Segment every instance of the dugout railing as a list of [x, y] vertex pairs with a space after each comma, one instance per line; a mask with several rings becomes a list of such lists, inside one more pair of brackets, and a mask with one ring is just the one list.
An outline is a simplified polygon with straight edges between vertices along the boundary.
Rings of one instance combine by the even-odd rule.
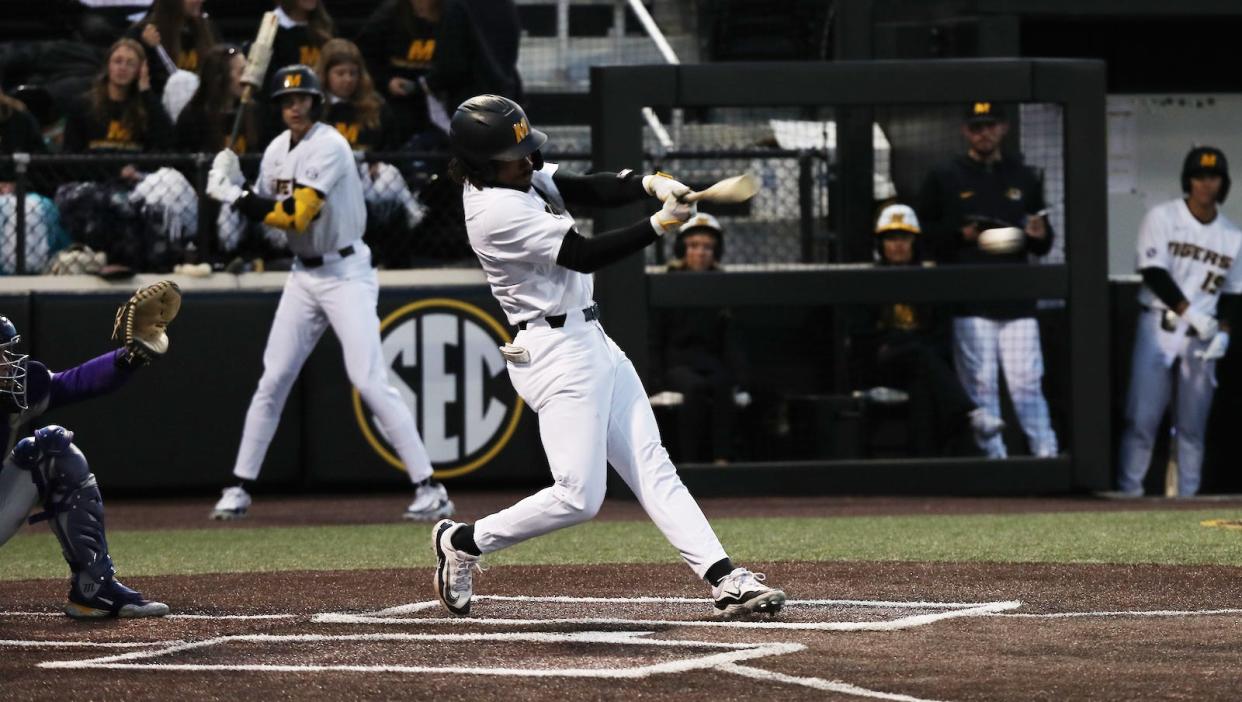
[[[641, 370], [645, 368], [649, 309], [692, 306], [793, 306], [853, 304], [900, 300], [928, 303], [984, 299], [1052, 299], [1064, 301], [1068, 338], [1054, 341], [1069, 352], [1069, 419], [1073, 426], [1058, 458], [958, 458], [869, 461], [833, 460], [734, 463], [728, 467], [686, 466], [682, 474], [695, 490], [710, 492], [845, 492], [1040, 493], [1107, 488], [1110, 482], [1110, 379], [1106, 220], [1104, 63], [1096, 61], [1052, 60], [956, 60], [622, 67], [595, 67], [591, 80], [593, 164], [600, 170], [619, 170], [643, 161], [642, 107], [683, 108], [834, 107], [838, 139], [833, 224], [838, 236], [866, 237], [871, 225], [874, 160], [871, 132], [876, 107], [891, 105], [963, 105], [980, 99], [1010, 104], [1047, 103], [1061, 108], [1065, 263], [1046, 265], [949, 266], [896, 271], [847, 264], [802, 270], [706, 273], [689, 276], [648, 273], [640, 255], [597, 275], [597, 293], [610, 331]], [[594, 226], [599, 231], [621, 227], [642, 214], [639, 205], [596, 214]], [[858, 251], [866, 247], [846, 242], [846, 250]]]

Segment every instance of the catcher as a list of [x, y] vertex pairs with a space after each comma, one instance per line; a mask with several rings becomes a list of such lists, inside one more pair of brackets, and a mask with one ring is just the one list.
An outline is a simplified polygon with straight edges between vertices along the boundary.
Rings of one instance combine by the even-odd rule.
[[[0, 410], [11, 429], [0, 474], [0, 546], [7, 542], [25, 522], [47, 521], [59, 542], [71, 572], [66, 615], [76, 619], [115, 617], [158, 617], [169, 613], [168, 605], [148, 600], [116, 579], [105, 536], [103, 504], [98, 485], [81, 450], [73, 444], [73, 432], [56, 425], [43, 426], [14, 444], [26, 426], [46, 411], [111, 392], [125, 383], [137, 369], [164, 355], [169, 345], [165, 330], [180, 309], [181, 297], [177, 284], [163, 280], [139, 290], [117, 312], [113, 335], [122, 346], [67, 370], [55, 372], [17, 350], [21, 339], [12, 321], [0, 315]], [[43, 507], [37, 514], [27, 517], [37, 503]]]

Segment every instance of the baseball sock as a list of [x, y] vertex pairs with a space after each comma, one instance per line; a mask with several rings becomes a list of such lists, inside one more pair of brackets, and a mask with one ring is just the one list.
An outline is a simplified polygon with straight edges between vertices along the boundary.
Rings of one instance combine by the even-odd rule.
[[474, 540], [474, 526], [471, 524], [467, 524], [456, 530], [451, 536], [450, 541], [451, 545], [456, 549], [474, 556], [480, 556], [481, 552]]
[[718, 585], [727, 576], [736, 568], [730, 559], [727, 557], [709, 567], [704, 579], [708, 584], [714, 587]]

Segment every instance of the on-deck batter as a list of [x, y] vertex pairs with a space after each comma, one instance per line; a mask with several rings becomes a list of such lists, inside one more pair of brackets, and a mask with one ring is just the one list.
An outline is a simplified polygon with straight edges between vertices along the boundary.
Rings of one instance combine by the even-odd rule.
[[1204, 435], [1216, 385], [1215, 365], [1228, 349], [1230, 325], [1242, 294], [1242, 266], [1235, 265], [1242, 246], [1242, 232], [1217, 209], [1227, 196], [1230, 182], [1225, 155], [1214, 147], [1198, 147], [1189, 152], [1184, 162], [1181, 180], [1186, 197], [1162, 203], [1148, 212], [1141, 225], [1137, 245], [1138, 267], [1144, 283], [1139, 292], [1140, 311], [1133, 354], [1124, 433], [1120, 448], [1119, 490], [1124, 496], [1141, 497], [1157, 431], [1175, 386], [1176, 397], [1173, 417], [1180, 496], [1194, 496], [1199, 490], [1204, 447]]
[[290, 390], [309, 354], [330, 324], [341, 343], [347, 374], [405, 465], [416, 488], [415, 497], [405, 512], [405, 519], [431, 521], [453, 515], [454, 507], [442, 485], [432, 479], [433, 469], [409, 408], [388, 382], [377, 317], [378, 279], [362, 236], [367, 222], [363, 191], [350, 145], [335, 129], [317, 121], [325, 100], [316, 75], [307, 65], [291, 65], [276, 72], [272, 96], [288, 129], [275, 138], [264, 152], [256, 188], [246, 191], [236, 154], [227, 148], [218, 154], [209, 174], [207, 193], [216, 200], [234, 206], [247, 217], [288, 231], [288, 245], [296, 257], [273, 320], [263, 358], [264, 370], [248, 410], [234, 472], [242, 483], [226, 489], [210, 515], [216, 519], [243, 517], [252, 502], [245, 486], [256, 479]]
[[[662, 174], [641, 177], [628, 171], [580, 176], [559, 172], [554, 164], [545, 164], [539, 150], [548, 137], [531, 127], [521, 107], [506, 98], [485, 94], [463, 102], [452, 119], [450, 139], [456, 157], [449, 170], [463, 185], [463, 201], [468, 235], [497, 300], [518, 332], [512, 344], [502, 347], [511, 381], [522, 399], [538, 413], [541, 437], [555, 484], [472, 525], [443, 520], [432, 531], [438, 564], [435, 579], [438, 597], [451, 613], [468, 614], [473, 592], [472, 573], [481, 555], [593, 518], [604, 501], [608, 463], [620, 474], [654, 522], [696, 574], [711, 585], [716, 608], [726, 615], [780, 611], [785, 593], [763, 585], [763, 576], [733, 565], [696, 502], [680, 480], [661, 441], [648, 397], [632, 364], [599, 324], [591, 273], [646, 247], [667, 231], [674, 231], [695, 213], [695, 207], [677, 201], [689, 188]], [[628, 227], [587, 239], [580, 235], [565, 203], [599, 206], [627, 205], [651, 194], [665, 202], [661, 211]]]

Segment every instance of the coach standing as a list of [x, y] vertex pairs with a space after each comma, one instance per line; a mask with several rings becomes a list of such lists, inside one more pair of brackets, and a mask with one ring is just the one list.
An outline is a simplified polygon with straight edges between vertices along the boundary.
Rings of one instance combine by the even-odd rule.
[[[946, 263], [981, 264], [1026, 263], [1028, 254], [1045, 255], [1051, 248], [1053, 233], [1046, 217], [1042, 183], [1034, 170], [1024, 165], [1020, 154], [1003, 154], [1000, 147], [1009, 125], [1000, 105], [980, 101], [968, 106], [961, 129], [969, 148], [966, 153], [936, 167], [929, 174], [919, 195], [918, 214], [938, 259]], [[1043, 361], [1034, 300], [992, 302], [979, 300], [961, 304], [953, 321], [955, 366], [962, 384], [975, 404], [994, 416], [1001, 416], [998, 373], [1003, 371], [1015, 412], [1027, 438], [1031, 453], [1039, 457], [1057, 456], [1058, 444], [1042, 389]], [[1016, 226], [1026, 234], [1018, 246], [1002, 254], [979, 247], [979, 234], [986, 228]], [[980, 448], [991, 458], [1004, 458], [1008, 453], [1001, 435], [979, 440]]]

